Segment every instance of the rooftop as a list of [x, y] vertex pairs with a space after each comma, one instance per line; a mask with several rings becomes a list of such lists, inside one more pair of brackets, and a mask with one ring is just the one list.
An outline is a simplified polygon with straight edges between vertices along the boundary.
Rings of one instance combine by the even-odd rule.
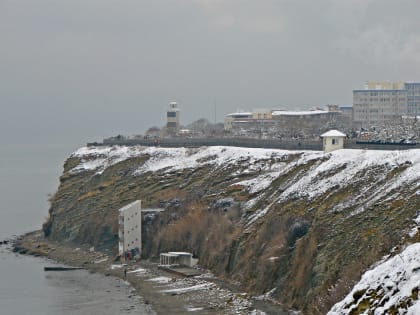
[[139, 200], [137, 200], [119, 209], [119, 212], [123, 212], [127, 210], [128, 209], [132, 208], [134, 206], [138, 206], [140, 210], [141, 208], [141, 201]]
[[325, 132], [325, 133], [320, 136], [322, 137], [345, 137], [347, 136], [343, 133], [337, 130], [331, 130], [327, 132]]
[[272, 114], [274, 116], [278, 116], [282, 115], [287, 116], [293, 116], [312, 115], [316, 115], [329, 113], [328, 111], [320, 110], [301, 111], [288, 111], [276, 110], [278, 111], [273, 111]]

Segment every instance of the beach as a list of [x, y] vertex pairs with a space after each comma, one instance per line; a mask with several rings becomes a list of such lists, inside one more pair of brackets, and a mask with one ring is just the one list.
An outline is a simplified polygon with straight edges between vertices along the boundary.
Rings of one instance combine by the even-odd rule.
[[233, 285], [216, 278], [210, 273], [203, 270], [201, 276], [191, 277], [185, 277], [159, 269], [157, 263], [144, 260], [138, 261], [133, 260], [125, 264], [115, 260], [115, 256], [110, 253], [100, 252], [91, 247], [76, 246], [69, 244], [59, 244], [45, 239], [41, 231], [36, 231], [24, 235], [16, 240], [14, 249], [17, 253], [44, 257], [68, 266], [81, 267], [89, 272], [108, 277], [114, 277], [124, 285], [130, 288], [132, 294], [137, 296], [148, 309], [148, 314], [269, 314], [287, 314], [280, 306], [267, 301], [262, 297], [254, 298], [240, 291]]

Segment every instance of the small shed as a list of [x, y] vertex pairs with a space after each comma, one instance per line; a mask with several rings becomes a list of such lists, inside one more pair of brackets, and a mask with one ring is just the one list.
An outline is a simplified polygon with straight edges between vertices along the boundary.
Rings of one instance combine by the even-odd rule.
[[320, 137], [323, 138], [323, 148], [324, 152], [330, 152], [336, 150], [345, 148], [344, 147], [344, 140], [346, 136], [345, 134], [337, 130], [331, 130], [321, 135]]
[[192, 267], [193, 263], [192, 262], [192, 254], [187, 252], [169, 252], [167, 253], [161, 253], [160, 256], [160, 265], [172, 265], [170, 266], [176, 265], [181, 266]]

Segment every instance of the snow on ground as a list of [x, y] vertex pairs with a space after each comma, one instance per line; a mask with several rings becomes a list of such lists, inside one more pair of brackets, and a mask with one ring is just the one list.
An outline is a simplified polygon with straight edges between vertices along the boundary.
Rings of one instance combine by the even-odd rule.
[[[328, 154], [328, 160], [313, 166], [308, 173], [283, 192], [280, 198], [282, 201], [293, 195], [310, 199], [321, 195], [337, 185], [342, 187], [351, 182], [358, 172], [373, 166], [378, 166], [390, 168], [394, 168], [406, 162], [412, 163], [410, 167], [388, 183], [386, 189], [380, 196], [396, 187], [400, 186], [402, 182], [411, 183], [420, 179], [420, 150], [416, 149], [400, 151], [359, 150], [344, 149], [332, 152]], [[331, 172], [332, 175], [322, 176]]]
[[[134, 176], [157, 171], [170, 172], [207, 166], [226, 169], [232, 166], [236, 166], [231, 176], [247, 175], [251, 178], [231, 184], [243, 186], [245, 190], [252, 194], [259, 193], [245, 204], [245, 209], [250, 209], [262, 198], [264, 193], [278, 177], [292, 170], [313, 160], [317, 160], [306, 172], [299, 174], [283, 187], [284, 191], [273, 197], [279, 202], [294, 198], [305, 198], [309, 200], [320, 196], [337, 187], [344, 188], [358, 181], [358, 174], [367, 169], [374, 167], [379, 169], [371, 186], [365, 185], [359, 195], [353, 196], [349, 202], [353, 203], [361, 200], [360, 206], [350, 216], [360, 213], [401, 185], [420, 185], [420, 149], [397, 151], [365, 150], [338, 150], [327, 154], [320, 151], [292, 151], [272, 149], [229, 147], [218, 146], [194, 148], [173, 148], [130, 146], [100, 146], [82, 148], [73, 153], [71, 157], [79, 157], [82, 161], [71, 172], [94, 171], [98, 174], [102, 173], [106, 168], [117, 163], [133, 157], [148, 157], [145, 163], [134, 172]], [[375, 185], [375, 181], [382, 179], [390, 172], [403, 164], [408, 168], [390, 179], [383, 185]], [[246, 221], [253, 223], [265, 215], [270, 209], [256, 209], [256, 213]], [[335, 212], [345, 208], [346, 204], [336, 204]]]
[[137, 269], [126, 272], [128, 273], [143, 274], [147, 272], [147, 270], [142, 268], [137, 268]]
[[[340, 315], [349, 314], [352, 309], [356, 307], [354, 299], [355, 292], [361, 292], [362, 294], [358, 301], [369, 300], [372, 293], [383, 295], [380, 301], [376, 300], [376, 305], [371, 307], [375, 315], [383, 314], [393, 305], [397, 306], [400, 302], [404, 302], [410, 301], [407, 311], [403, 311], [398, 314], [412, 314], [410, 315], [420, 314], [420, 297], [417, 290], [415, 298], [413, 300], [413, 289], [420, 287], [420, 243], [416, 243], [409, 246], [401, 253], [378, 265], [365, 273], [360, 281], [346, 297], [345, 299], [333, 306], [328, 315]], [[346, 308], [347, 304], [352, 306]]]
[[161, 290], [160, 292], [164, 293], [177, 294], [181, 294], [193, 291], [202, 290], [206, 290], [214, 286], [214, 284], [212, 283], [201, 283], [203, 284], [199, 284], [192, 286], [188, 287], [171, 289]]
[[141, 156], [144, 149], [144, 147], [138, 146], [100, 146], [96, 147], [92, 146], [93, 147], [83, 147], [74, 152], [70, 157], [76, 157], [81, 158], [81, 163], [70, 171], [73, 173], [95, 170], [97, 174], [101, 174], [106, 168], [125, 160], [137, 156]]
[[[101, 146], [83, 147], [74, 152], [71, 156], [81, 158], [81, 163], [71, 170], [77, 172], [95, 170], [100, 174], [108, 167], [132, 157], [149, 156], [149, 160], [135, 172], [138, 174], [157, 171], [165, 169], [169, 171], [193, 168], [206, 165], [227, 166], [245, 162], [251, 169], [253, 164], [263, 161], [267, 161], [272, 158], [283, 159], [287, 159], [288, 155], [299, 153], [294, 151], [252, 148], [226, 147], [221, 146], [203, 147], [197, 149], [183, 148], [169, 148], [153, 147], [131, 146]], [[255, 169], [264, 169], [264, 162], [260, 165], [254, 165]]]
[[[131, 146], [113, 146], [111, 147], [86, 147], [78, 150], [71, 156], [81, 158], [81, 163], [72, 170], [72, 172], [79, 172], [87, 170], [95, 170], [97, 174], [103, 172], [107, 167], [132, 157], [149, 156], [148, 160], [135, 171], [135, 175], [163, 170], [167, 172], [178, 170], [196, 168], [207, 165], [226, 168], [233, 165], [241, 165], [245, 169], [236, 171], [243, 174], [255, 175], [255, 177], [235, 184], [242, 185], [251, 193], [260, 192], [268, 188], [275, 179], [297, 166], [305, 164], [314, 159], [327, 158], [316, 163], [304, 174], [283, 191], [278, 200], [287, 200], [291, 196], [311, 199], [323, 194], [332, 188], [337, 186], [346, 187], [358, 173], [370, 167], [378, 166], [388, 170], [395, 168], [407, 162], [410, 166], [396, 177], [391, 179], [382, 190], [377, 192], [376, 200], [403, 183], [413, 183], [420, 180], [420, 149], [415, 149], [400, 151], [353, 150], [347, 149], [339, 150], [326, 154], [319, 151], [292, 151], [269, 149], [228, 147], [216, 146], [193, 149], [185, 148], [170, 148]], [[291, 155], [296, 155], [296, 159], [286, 164], [284, 161]]]
[[409, 235], [411, 238], [415, 236], [417, 234], [420, 227], [420, 209], [416, 212], [418, 212], [417, 218], [413, 219], [415, 226], [410, 230]]
[[172, 280], [173, 279], [168, 277], [162, 276], [160, 277], [153, 278], [146, 280], [149, 281], [154, 282], [162, 284], [171, 282]]
[[195, 168], [207, 165], [222, 166], [224, 167], [232, 165], [244, 164], [250, 166], [262, 160], [268, 160], [274, 157], [281, 159], [286, 157], [293, 152], [291, 151], [233, 147], [211, 146], [213, 147], [202, 147], [195, 151], [185, 148], [147, 148], [144, 152], [150, 155], [150, 159], [141, 167], [137, 170], [137, 174], [145, 173], [151, 171], [158, 171], [164, 169], [171, 171], [189, 168]]

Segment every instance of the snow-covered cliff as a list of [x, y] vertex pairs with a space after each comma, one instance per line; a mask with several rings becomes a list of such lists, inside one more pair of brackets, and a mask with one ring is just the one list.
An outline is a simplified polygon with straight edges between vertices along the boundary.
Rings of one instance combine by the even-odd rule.
[[309, 151], [294, 151], [225, 147], [179, 148], [103, 146], [80, 148], [66, 162], [59, 189], [52, 199], [50, 218], [43, 226], [48, 235], [58, 240], [90, 244], [105, 248], [115, 248], [116, 210], [134, 199], [142, 199], [143, 205], [165, 207], [166, 211], [158, 216], [145, 217], [143, 256], [155, 257], [159, 250], [189, 250], [199, 256], [201, 264], [242, 284], [245, 289], [257, 294], [270, 292], [271, 297], [309, 314], [326, 312], [350, 291], [363, 273], [395, 247], [402, 248], [409, 243], [420, 242], [415, 219], [420, 211], [420, 150], [391, 151], [341, 150], [328, 153]]

